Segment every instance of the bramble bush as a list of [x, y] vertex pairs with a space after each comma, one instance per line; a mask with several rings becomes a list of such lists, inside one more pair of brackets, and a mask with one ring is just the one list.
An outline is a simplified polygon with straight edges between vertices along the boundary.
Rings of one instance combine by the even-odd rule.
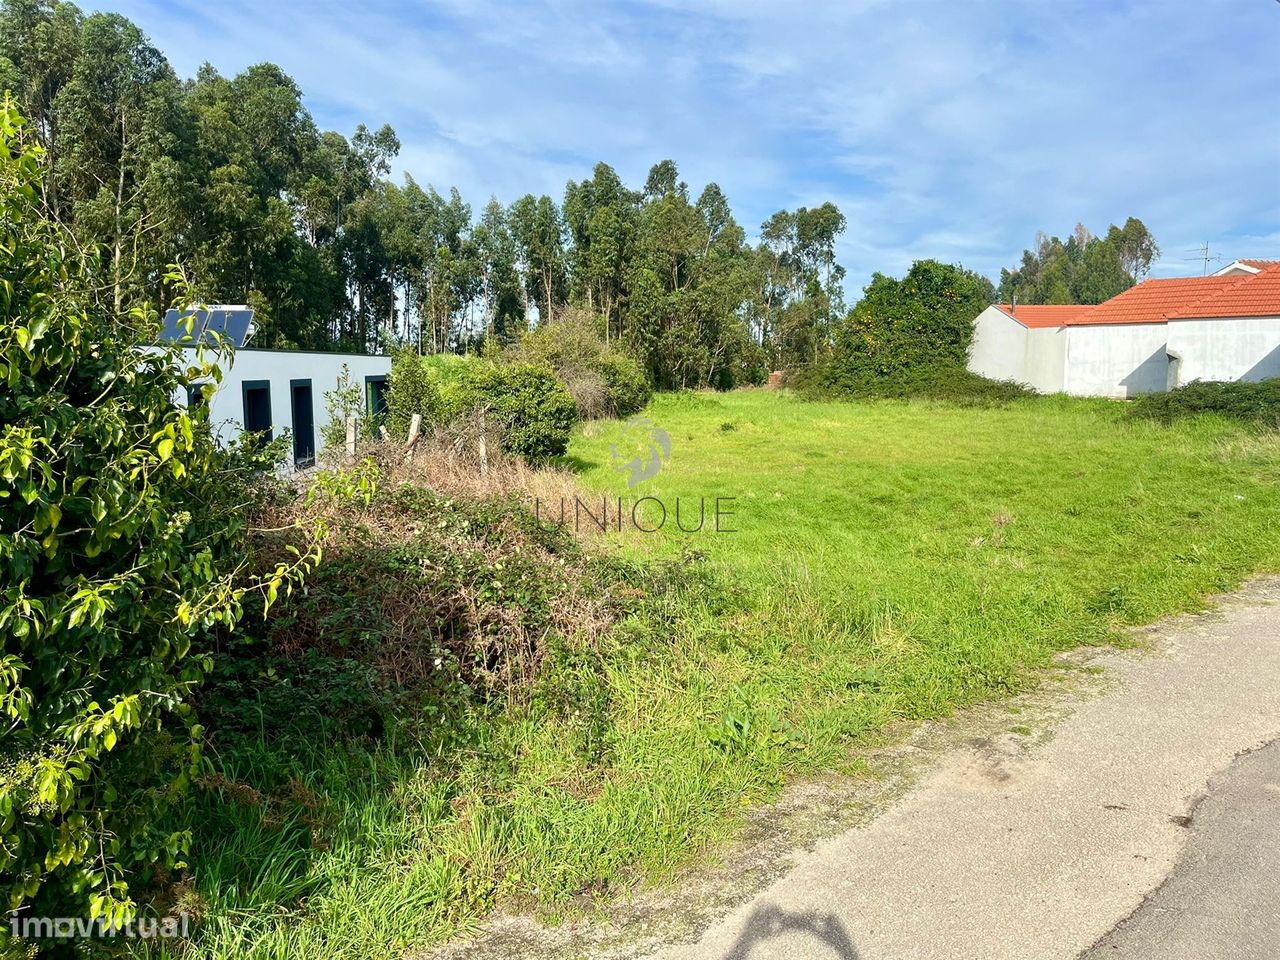
[[1130, 409], [1130, 415], [1169, 423], [1182, 418], [1206, 413], [1210, 413], [1242, 422], [1280, 428], [1280, 377], [1255, 382], [1193, 382], [1168, 392], [1150, 394], [1136, 398]]
[[41, 915], [124, 919], [136, 911], [130, 884], [154, 869], [179, 865], [190, 835], [182, 829], [161, 829], [162, 813], [181, 798], [199, 768], [202, 731], [190, 707], [190, 695], [211, 667], [204, 640], [210, 629], [231, 627], [258, 592], [267, 606], [318, 558], [315, 550], [293, 548], [287, 562], [260, 576], [247, 571], [244, 546], [263, 455], [253, 443], [220, 450], [204, 423], [174, 401], [191, 385], [219, 380], [217, 349], [198, 348], [190, 358], [173, 345], [147, 345], [158, 326], [154, 313], [141, 307], [119, 315], [98, 280], [98, 260], [42, 214], [38, 193], [45, 157], [24, 131], [25, 123], [7, 97], [0, 109], [0, 428], [0, 708], [6, 734], [0, 742], [0, 887], [7, 910], [28, 907]]

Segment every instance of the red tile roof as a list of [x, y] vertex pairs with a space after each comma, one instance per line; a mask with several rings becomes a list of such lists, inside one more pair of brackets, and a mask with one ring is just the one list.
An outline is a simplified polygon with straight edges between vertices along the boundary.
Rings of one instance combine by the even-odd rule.
[[1170, 313], [1178, 311], [1196, 302], [1233, 286], [1251, 281], [1257, 275], [1231, 275], [1202, 277], [1159, 279], [1149, 279], [1093, 308], [1074, 322], [1081, 324], [1114, 324], [1161, 323], [1166, 321]]
[[1076, 317], [1086, 311], [1094, 308], [1080, 305], [1019, 305], [1015, 308], [1008, 304], [996, 304], [997, 309], [1029, 328], [1056, 327], [1067, 325]]
[[1111, 324], [1163, 323], [1170, 319], [1271, 316], [1280, 317], [1280, 261], [1243, 260], [1239, 262], [1258, 268], [1259, 273], [1183, 278], [1149, 279], [1097, 306], [1019, 305], [1015, 312], [1008, 304], [996, 304], [997, 308], [1027, 327], [1035, 328]]
[[1245, 261], [1261, 267], [1261, 271], [1195, 302], [1181, 306], [1170, 313], [1169, 317], [1179, 319], [1192, 318], [1257, 317], [1280, 317], [1280, 263], [1260, 261]]

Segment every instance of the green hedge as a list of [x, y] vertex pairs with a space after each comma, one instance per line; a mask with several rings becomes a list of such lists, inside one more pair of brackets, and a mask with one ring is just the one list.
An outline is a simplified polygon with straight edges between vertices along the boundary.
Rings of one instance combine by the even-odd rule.
[[1280, 427], [1280, 377], [1256, 382], [1195, 382], [1168, 392], [1145, 395], [1134, 400], [1129, 412], [1134, 416], [1168, 423], [1181, 418], [1208, 413], [1247, 423]]
[[812, 399], [838, 398], [849, 399], [903, 399], [920, 398], [971, 406], [1003, 404], [1036, 395], [1029, 387], [1012, 381], [998, 381], [985, 378], [962, 367], [945, 365], [912, 367], [884, 375], [862, 375], [851, 372], [846, 376], [833, 376], [833, 368], [812, 368], [799, 372], [791, 383], [802, 395]]

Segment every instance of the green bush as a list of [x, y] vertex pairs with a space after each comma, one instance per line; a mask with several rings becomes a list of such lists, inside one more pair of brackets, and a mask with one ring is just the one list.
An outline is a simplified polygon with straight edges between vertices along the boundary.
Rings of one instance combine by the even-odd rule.
[[550, 368], [568, 388], [578, 406], [579, 414], [585, 419], [604, 417], [626, 418], [647, 405], [652, 395], [652, 387], [643, 366], [631, 355], [605, 342], [600, 333], [601, 320], [585, 311], [570, 309], [552, 321], [526, 334], [517, 345], [503, 354], [508, 361], [542, 365]]
[[501, 429], [503, 450], [536, 462], [564, 454], [577, 416], [577, 406], [571, 393], [550, 368], [533, 364], [518, 363], [492, 366], [477, 379], [479, 403]]
[[480, 399], [480, 381], [485, 371], [492, 366], [491, 362], [472, 355], [433, 354], [421, 356], [421, 361], [436, 385], [440, 396], [439, 413], [437, 423], [444, 425], [454, 422], [473, 408]]
[[1034, 391], [1025, 385], [1010, 381], [992, 380], [950, 363], [933, 366], [908, 368], [887, 375], [871, 376], [854, 374], [844, 378], [833, 378], [831, 368], [817, 370], [810, 368], [799, 372], [794, 379], [794, 386], [802, 395], [814, 399], [836, 397], [846, 399], [929, 399], [965, 406], [995, 405], [1035, 396]]
[[1148, 394], [1134, 400], [1129, 412], [1134, 416], [1169, 423], [1181, 418], [1208, 413], [1247, 423], [1280, 427], [1280, 377], [1256, 382], [1207, 382], [1197, 381], [1165, 393]]
[[[915, 262], [901, 280], [877, 273], [848, 317], [835, 327], [832, 348], [809, 367], [795, 372], [793, 383], [802, 390], [838, 396], [879, 396], [934, 395], [984, 397], [994, 391], [965, 370], [975, 317], [993, 300], [991, 281], [961, 267], [925, 260]], [[1011, 391], [1008, 385], [995, 393]]]
[[[154, 315], [140, 307], [122, 316], [107, 301], [96, 260], [42, 214], [38, 194], [44, 158], [23, 135], [23, 122], [7, 99], [0, 109], [0, 279], [0, 478], [0, 708], [6, 733], [0, 744], [0, 890], [9, 910], [27, 906], [44, 915], [123, 918], [135, 911], [128, 883], [154, 866], [175, 865], [188, 842], [186, 831], [161, 829], [163, 811], [182, 797], [200, 760], [201, 729], [190, 709], [190, 695], [211, 666], [200, 645], [209, 628], [236, 623], [249, 588], [259, 585], [272, 600], [291, 570], [282, 566], [263, 582], [250, 579], [246, 566], [247, 509], [261, 455], [252, 443], [223, 452], [203, 424], [174, 402], [193, 384], [219, 379], [207, 351], [190, 358], [173, 345], [144, 349], [142, 330], [158, 330]], [[292, 571], [307, 567], [300, 553]]]
[[620, 419], [632, 416], [647, 406], [652, 397], [652, 387], [641, 365], [627, 354], [612, 353], [600, 357], [596, 365], [605, 385], [609, 415]]
[[424, 428], [440, 420], [445, 406], [437, 380], [424, 362], [421, 356], [410, 350], [402, 350], [393, 356], [388, 389], [388, 431], [395, 437], [402, 439], [407, 437], [413, 414], [421, 415]]

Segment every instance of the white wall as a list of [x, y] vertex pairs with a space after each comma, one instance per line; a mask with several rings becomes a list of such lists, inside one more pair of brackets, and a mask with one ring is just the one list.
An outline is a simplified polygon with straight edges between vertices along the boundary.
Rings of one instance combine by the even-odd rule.
[[328, 418], [324, 394], [335, 389], [344, 365], [348, 366], [351, 380], [364, 393], [366, 376], [389, 376], [391, 357], [332, 353], [242, 348], [236, 351], [230, 366], [223, 369], [223, 378], [211, 401], [210, 420], [218, 436], [225, 441], [235, 438], [243, 428], [243, 384], [247, 381], [269, 381], [273, 437], [280, 437], [286, 430], [293, 434], [291, 386], [293, 380], [311, 380], [312, 414], [317, 454], [322, 449], [321, 430]]
[[1066, 328], [1067, 342], [1065, 391], [1074, 395], [1124, 398], [1167, 389], [1169, 371], [1167, 352], [1168, 325], [1164, 323], [1078, 325]]
[[1197, 380], [1227, 381], [1242, 380], [1255, 381], [1271, 377], [1280, 377], [1280, 317], [1263, 318], [1225, 318], [1169, 321], [1168, 348], [1182, 357], [1178, 378], [1180, 385]]
[[1010, 380], [1027, 384], [1042, 393], [1060, 392], [1064, 387], [1063, 372], [1066, 339], [1062, 328], [1027, 328], [994, 306], [989, 306], [974, 321], [974, 336], [967, 365], [969, 370], [991, 379]]

